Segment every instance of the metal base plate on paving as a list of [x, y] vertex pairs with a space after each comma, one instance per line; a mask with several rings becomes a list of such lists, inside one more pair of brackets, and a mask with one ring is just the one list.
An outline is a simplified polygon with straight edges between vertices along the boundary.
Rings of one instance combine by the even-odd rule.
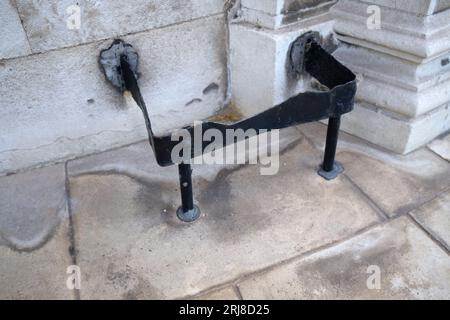
[[184, 212], [182, 207], [179, 207], [177, 211], [177, 215], [180, 220], [184, 222], [193, 222], [199, 218], [201, 213], [200, 209], [196, 206], [195, 205], [193, 209], [186, 212]]
[[318, 171], [318, 174], [322, 177], [328, 181], [333, 180], [338, 177], [338, 175], [344, 172], [344, 168], [343, 165], [335, 161], [333, 170], [328, 172], [324, 170], [323, 170], [322, 166]]

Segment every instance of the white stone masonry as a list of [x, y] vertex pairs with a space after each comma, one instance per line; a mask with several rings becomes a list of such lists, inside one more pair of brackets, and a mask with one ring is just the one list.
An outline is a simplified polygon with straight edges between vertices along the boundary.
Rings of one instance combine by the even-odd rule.
[[450, 1], [435, 1], [423, 0], [419, 1], [349, 0], [341, 0], [331, 11], [335, 19], [335, 30], [342, 44], [335, 54], [338, 59], [360, 75], [355, 111], [344, 117], [343, 130], [399, 153], [408, 153], [429, 142], [450, 128]]

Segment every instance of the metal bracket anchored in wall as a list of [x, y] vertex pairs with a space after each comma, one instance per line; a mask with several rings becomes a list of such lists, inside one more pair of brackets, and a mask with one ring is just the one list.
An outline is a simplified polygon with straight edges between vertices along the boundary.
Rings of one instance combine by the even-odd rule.
[[[187, 142], [189, 153], [183, 157], [191, 159], [203, 154], [211, 142], [203, 141], [202, 148], [194, 148], [194, 132], [204, 132], [209, 129], [217, 129], [225, 136], [227, 129], [242, 129], [269, 130], [286, 128], [299, 124], [329, 119], [325, 153], [324, 159], [318, 174], [328, 180], [336, 178], [344, 169], [335, 159], [341, 115], [352, 111], [356, 92], [356, 78], [354, 74], [336, 60], [320, 46], [317, 33], [310, 32], [301, 36], [292, 44], [289, 54], [290, 68], [293, 73], [298, 75], [306, 72], [328, 89], [324, 91], [310, 91], [302, 93], [278, 105], [251, 117], [236, 120], [229, 123], [224, 123], [213, 118], [201, 123], [200, 125], [183, 128], [189, 132], [192, 140]], [[127, 44], [120, 40], [115, 40], [110, 48], [102, 51], [100, 57], [100, 63], [103, 67], [106, 77], [111, 83], [122, 91], [129, 91], [143, 113], [149, 136], [149, 141], [159, 165], [164, 167], [177, 164], [179, 171], [182, 205], [176, 213], [182, 221], [189, 222], [195, 221], [200, 216], [200, 209], [194, 205], [192, 187], [192, 169], [188, 161], [174, 163], [172, 156], [173, 149], [178, 145], [180, 141], [173, 141], [171, 134], [160, 136], [153, 133], [148, 112], [137, 82], [138, 76], [138, 55], [131, 45]], [[228, 141], [223, 141], [224, 148]]]

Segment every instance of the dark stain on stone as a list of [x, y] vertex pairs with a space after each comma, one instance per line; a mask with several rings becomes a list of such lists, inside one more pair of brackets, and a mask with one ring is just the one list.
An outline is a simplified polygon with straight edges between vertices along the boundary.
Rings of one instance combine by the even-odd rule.
[[[267, 181], [275, 177], [259, 176], [259, 166], [255, 165], [253, 166], [242, 166], [232, 169], [223, 169], [217, 176], [213, 182], [202, 181], [200, 185], [199, 201], [201, 209], [205, 216], [201, 218], [215, 231], [210, 233], [219, 242], [234, 242], [239, 241], [239, 235], [243, 236], [263, 230], [271, 226], [271, 219], [276, 219], [276, 215], [271, 215], [261, 214], [262, 210], [261, 204], [253, 199], [251, 195], [245, 195], [239, 190], [249, 190], [241, 184], [255, 184], [254, 180], [247, 177], [255, 177], [258, 181], [257, 183], [262, 186], [271, 183]], [[264, 188], [261, 188], [261, 194], [264, 194]], [[240, 208], [236, 210], [235, 204]]]
[[148, 5], [147, 3], [147, 7], [146, 11], [150, 13], [156, 12], [157, 10], [157, 6], [153, 3], [149, 3]]
[[[46, 214], [39, 217], [39, 221], [33, 221], [35, 214], [30, 214], [30, 218], [27, 219], [26, 223], [22, 220], [16, 220], [13, 224], [15, 228], [8, 228], [8, 223], [5, 225], [0, 225], [0, 239], [12, 250], [18, 252], [24, 252], [29, 253], [43, 248], [48, 242], [54, 238], [60, 228], [62, 227], [63, 219], [57, 216], [66, 205], [65, 197], [61, 199], [59, 204], [52, 208], [39, 212]], [[6, 211], [4, 217], [8, 217]]]
[[199, 198], [200, 202], [203, 206], [203, 210], [207, 210], [208, 214], [214, 216], [214, 219], [218, 219], [218, 223], [225, 221], [230, 217], [233, 209], [231, 203], [231, 186], [228, 181], [228, 177], [239, 168], [231, 170], [227, 169], [221, 170], [213, 182], [209, 182], [202, 180], [200, 184], [201, 193]]
[[[132, 176], [127, 176], [139, 183], [142, 186], [133, 199], [139, 208], [138, 215], [141, 219], [142, 223], [142, 231], [144, 232], [159, 223], [154, 220], [162, 220], [162, 222], [174, 228], [180, 229], [191, 226], [190, 224], [182, 223], [176, 216], [176, 211], [181, 204], [179, 186], [177, 183], [168, 181], [160, 182], [151, 182], [139, 179]], [[173, 230], [168, 228], [168, 238]], [[196, 191], [194, 191], [194, 196], [195, 198]]]
[[[239, 190], [232, 190], [235, 183], [237, 188], [241, 189], [243, 184], [253, 184], [257, 183], [262, 186], [270, 184], [270, 179], [281, 179], [277, 176], [260, 176], [259, 165], [243, 165], [221, 170], [212, 182], [195, 175], [195, 165], [193, 177], [195, 201], [200, 208], [203, 216], [193, 224], [183, 223], [176, 216], [175, 212], [181, 204], [179, 186], [176, 180], [166, 181], [150, 181], [126, 174], [108, 172], [102, 174], [109, 175], [119, 175], [126, 176], [139, 184], [140, 188], [134, 196], [133, 201], [137, 209], [135, 214], [143, 233], [147, 232], [151, 228], [161, 223], [169, 226], [161, 236], [161, 239], [172, 237], [172, 233], [186, 228], [190, 228], [197, 224], [206, 224], [206, 227], [214, 229], [211, 233], [212, 239], [221, 242], [225, 241], [234, 242], [238, 241], [236, 234], [243, 235], [265, 229], [271, 225], [269, 219], [277, 219], [276, 215], [262, 215], [260, 204], [250, 197], [240, 194]], [[281, 154], [293, 149], [302, 141], [299, 139], [281, 152]], [[263, 195], [267, 190], [262, 187], [260, 191]], [[233, 206], [238, 201], [238, 212]]]
[[172, 12], [180, 14], [187, 14], [192, 12], [193, 11], [193, 7], [192, 0], [186, 1], [182, 1], [179, 0], [175, 1], [169, 1], [170, 8]]
[[109, 25], [105, 26], [105, 25], [97, 22], [102, 19], [97, 18], [102, 15], [101, 9], [96, 7], [92, 4], [90, 4], [84, 11], [84, 19], [87, 25], [86, 26], [85, 30], [88, 31], [92, 32], [97, 31], [97, 32], [102, 31], [107, 31], [110, 27]]
[[404, 205], [399, 206], [393, 213], [394, 218], [395, 217], [406, 214], [417, 208], [418, 208], [425, 203], [433, 198], [433, 197], [429, 195], [427, 196], [423, 196], [419, 193], [416, 201], [413, 201]]
[[164, 215], [174, 215], [176, 208], [173, 206], [179, 202], [177, 191], [178, 187], [174, 184], [167, 182], [156, 182], [152, 183], [139, 181], [141, 187], [135, 196], [134, 200], [140, 209], [138, 211], [139, 219], [142, 223], [141, 227], [144, 232], [155, 225], [155, 219], [159, 219], [162, 215], [164, 220]]
[[127, 288], [128, 284], [130, 281], [133, 275], [132, 270], [130, 266], [126, 265], [124, 269], [116, 270], [118, 269], [114, 263], [109, 263], [107, 269], [106, 277], [107, 281], [111, 284], [116, 288]]
[[338, 49], [339, 43], [334, 34], [330, 34], [329, 36], [323, 39], [321, 44], [322, 46], [327, 52], [332, 53]]
[[[60, 15], [58, 13], [57, 2], [53, 2], [51, 5], [51, 9], [53, 14], [56, 16]], [[78, 3], [77, 4], [78, 6]]]
[[[303, 288], [326, 288], [331, 290], [320, 297], [327, 298], [338, 296], [342, 298], [359, 296], [364, 297], [375, 293], [368, 289], [366, 285], [368, 277], [371, 275], [366, 272], [369, 266], [379, 266], [381, 270], [381, 290], [392, 290], [390, 281], [394, 275], [399, 273], [398, 267], [403, 259], [411, 251], [412, 246], [407, 237], [406, 224], [397, 231], [390, 234], [377, 245], [365, 250], [358, 252], [358, 259], [353, 250], [345, 251], [335, 254], [325, 256], [316, 260], [309, 264], [299, 264], [295, 271]], [[403, 296], [411, 296], [412, 292], [423, 287], [413, 283], [407, 283], [407, 279], [405, 279], [405, 288], [397, 288], [402, 293], [396, 292], [392, 293]]]
[[210, 83], [203, 91], [203, 95], [207, 95], [215, 93], [219, 90], [219, 85], [216, 83]]
[[202, 102], [204, 100], [197, 98], [194, 99], [185, 104], [186, 107], [188, 107], [194, 104], [197, 104]]
[[126, 290], [122, 295], [122, 299], [127, 300], [136, 300], [142, 298], [159, 299], [163, 297], [160, 291], [150, 284], [150, 282], [141, 277], [137, 272], [135, 272], [131, 266], [127, 265], [123, 267], [119, 267], [111, 262], [108, 264], [106, 276], [107, 282], [111, 284], [115, 289], [119, 289]]
[[310, 8], [314, 8], [324, 3], [330, 2], [334, 2], [331, 0], [286, 0], [285, 3], [282, 13], [282, 14], [286, 14], [294, 12], [301, 10], [304, 10]]
[[73, 258], [74, 257], [76, 257], [77, 253], [77, 251], [73, 245], [70, 245], [68, 249], [68, 251], [69, 255]]
[[[444, 190], [450, 186], [450, 181], [442, 178], [450, 171], [447, 169], [442, 171], [442, 173], [426, 177], [421, 177], [408, 170], [404, 171], [400, 168], [383, 162], [382, 160], [352, 152], [348, 152], [349, 158], [344, 152], [340, 158], [347, 158], [346, 161], [342, 160], [347, 167], [353, 171], [347, 174], [351, 177], [356, 177], [363, 174], [363, 168], [371, 167], [372, 173], [372, 179], [377, 180], [384, 179], [388, 177], [392, 180], [390, 186], [393, 191], [403, 189], [408, 190], [401, 204], [394, 202], [397, 206], [392, 209], [392, 216], [397, 216], [405, 214], [418, 207], [427, 201], [431, 200], [438, 192]], [[391, 199], [378, 196], [380, 197], [375, 199], [380, 207], [384, 208], [393, 202]], [[369, 189], [365, 185], [362, 189], [370, 194]], [[442, 164], [449, 168], [447, 163]], [[408, 196], [410, 194], [414, 194], [414, 197]], [[377, 191], [373, 194], [377, 197]]]
[[92, 99], [88, 99], [87, 102], [89, 104], [94, 104], [95, 102], [95, 100], [91, 98]]
[[448, 66], [446, 65], [450, 64], [450, 58], [446, 58], [442, 60], [441, 63], [442, 66]]
[[[285, 7], [282, 11], [283, 17], [282, 23], [287, 24], [294, 23], [301, 19], [306, 19], [323, 13], [328, 12], [329, 8], [336, 2], [328, 0], [319, 0], [318, 2], [315, 0], [308, 0], [304, 1], [298, 0], [290, 0], [285, 3]], [[328, 3], [328, 5], [324, 4]]]
[[[242, 165], [231, 169], [224, 169], [217, 175], [214, 181], [210, 182], [202, 181], [199, 185], [200, 193], [199, 201], [202, 211], [206, 216], [202, 217], [214, 231], [210, 233], [215, 237], [218, 242], [235, 242], [239, 240], [238, 234], [243, 236], [269, 228], [273, 224], [272, 220], [280, 218], [274, 213], [269, 215], [265, 214], [261, 203], [255, 200], [253, 195], [247, 191], [252, 189], [263, 198], [268, 195], [271, 191], [264, 187], [272, 184], [271, 180], [278, 179], [285, 179], [284, 175], [290, 173], [287, 171], [274, 176], [261, 176], [259, 171], [260, 165]], [[301, 138], [291, 144], [280, 153], [281, 155], [292, 150], [301, 142]], [[247, 190], [246, 194], [243, 194], [241, 190]], [[275, 185], [280, 184], [277, 181]], [[261, 187], [255, 187], [256, 184]]]
[[[349, 250], [345, 249], [341, 252], [320, 257], [310, 263], [296, 265], [295, 272], [299, 280], [294, 283], [297, 287], [300, 283], [303, 288], [324, 288], [329, 289], [321, 294], [320, 298], [333, 298], [337, 296], [342, 299], [358, 297], [365, 299], [370, 296], [377, 297], [377, 290], [369, 290], [366, 284], [370, 275], [367, 271], [369, 266], [379, 266], [381, 273], [381, 284], [382, 296], [387, 292], [393, 297], [414, 297], [424, 289], [429, 289], [429, 284], [415, 281], [413, 275], [405, 274], [401, 267], [405, 262], [413, 248], [413, 244], [408, 237], [408, 223], [406, 222], [394, 230], [386, 231], [375, 236], [379, 239], [368, 239], [364, 241], [373, 241], [377, 244], [363, 250], [358, 249], [354, 247]], [[400, 278], [403, 282], [402, 286], [395, 287], [393, 281]], [[311, 289], [305, 292], [313, 297]]]
[[138, 278], [138, 282], [134, 287], [123, 294], [122, 297], [123, 300], [138, 300], [143, 298], [141, 297], [144, 297], [154, 299], [160, 299], [164, 297], [158, 292], [160, 291], [157, 290], [146, 281], [139, 277]]

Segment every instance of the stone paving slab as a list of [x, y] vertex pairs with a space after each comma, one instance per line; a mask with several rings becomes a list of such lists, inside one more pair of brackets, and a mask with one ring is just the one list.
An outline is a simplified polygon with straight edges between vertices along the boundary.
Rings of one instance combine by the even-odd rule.
[[54, 166], [0, 178], [0, 299], [73, 299], [74, 293], [66, 288], [67, 276], [66, 271], [68, 266], [72, 265], [70, 253], [69, 223], [65, 193], [65, 174], [64, 165]]
[[447, 134], [447, 135], [441, 138], [435, 140], [427, 146], [430, 149], [444, 159], [448, 161], [450, 161], [450, 134]]
[[[152, 149], [148, 141], [145, 141], [135, 144], [82, 158], [78, 160], [68, 162], [68, 173], [70, 177], [73, 177], [90, 174], [103, 174], [108, 173], [125, 175], [144, 182], [167, 181], [178, 183], [178, 172], [176, 166], [162, 168], [156, 163]], [[209, 181], [213, 181], [219, 172], [225, 168], [229, 169], [238, 167], [238, 165], [231, 166], [217, 165], [199, 165], [193, 164], [193, 175]], [[279, 150], [284, 150], [301, 138], [301, 134], [294, 128], [289, 128], [281, 131], [279, 137]], [[252, 159], [255, 153], [251, 153], [244, 147], [242, 141], [235, 145], [237, 150], [245, 149], [245, 156]], [[224, 152], [225, 153], [235, 146], [227, 146]], [[267, 146], [267, 140], [265, 145], [270, 151], [273, 146]], [[259, 141], [259, 145], [262, 146], [263, 141]], [[255, 137], [251, 138], [253, 144]]]
[[57, 165], [22, 173], [21, 173], [0, 178], [0, 244], [4, 243], [13, 248], [19, 250], [25, 250], [29, 251], [41, 246], [51, 237], [54, 231], [66, 216], [65, 172], [64, 165]]
[[[450, 299], [450, 257], [421, 230], [406, 217], [402, 217], [366, 232], [352, 239], [298, 261], [293, 262], [261, 275], [249, 278], [238, 285], [244, 299]], [[372, 277], [380, 270], [380, 288], [376, 288], [377, 282]]]
[[[406, 213], [430, 200], [450, 186], [450, 164], [432, 152], [424, 148], [418, 150], [407, 155], [398, 155], [378, 148], [357, 138], [341, 132], [341, 138], [339, 143], [337, 160], [344, 164], [345, 174], [355, 182], [387, 215], [392, 217], [401, 214]], [[299, 130], [319, 149], [323, 150], [327, 127], [322, 124], [317, 123], [299, 126]]]
[[411, 212], [411, 214], [414, 218], [420, 224], [446, 247], [450, 252], [450, 191], [446, 192], [434, 200]]
[[[219, 170], [202, 167], [195, 170], [195, 195], [204, 215], [195, 224], [185, 224], [178, 221], [174, 213], [180, 202], [179, 197], [176, 168], [151, 169], [143, 176], [137, 171], [123, 170], [126, 166], [119, 166], [119, 171], [114, 171], [114, 163], [133, 163], [132, 152], [121, 150], [103, 154], [95, 161], [87, 158], [72, 162], [69, 167], [72, 176], [70, 180], [77, 256], [84, 278], [81, 294], [81, 299], [106, 298], [142, 299], [147, 298], [177, 298], [198, 293], [209, 288], [321, 246], [352, 235], [362, 229], [379, 222], [377, 214], [356, 189], [344, 177], [328, 183], [315, 173], [322, 155], [302, 140], [282, 154], [280, 173], [274, 176], [260, 176], [259, 166], [229, 167]], [[94, 166], [90, 171], [88, 163]]]
[[[231, 300], [239, 298], [232, 286], [210, 291], [204, 291], [229, 281], [238, 281], [245, 298], [450, 298], [448, 255], [409, 219], [402, 217], [376, 228], [370, 227], [380, 221], [376, 212], [357, 188], [344, 177], [329, 183], [323, 181], [314, 173], [322, 155], [303, 139], [296, 129], [282, 131], [282, 150], [280, 174], [272, 177], [259, 176], [259, 166], [194, 166], [195, 194], [204, 215], [194, 224], [183, 224], [173, 216], [179, 201], [177, 167], [162, 169], [156, 165], [148, 141], [69, 162], [77, 259], [82, 273], [81, 299], [121, 298], [127, 299], [191, 297], [195, 299]], [[72, 264], [69, 218], [66, 208], [64, 164], [0, 178], [0, 299], [73, 299], [75, 293], [66, 288], [66, 268]], [[417, 222], [448, 249], [449, 211], [448, 191], [410, 213]], [[343, 143], [349, 149], [341, 149], [340, 158], [351, 150], [355, 155], [365, 151], [372, 158], [396, 169], [398, 159], [360, 142], [355, 138], [344, 135]], [[382, 290], [371, 291], [365, 287], [368, 263], [380, 266], [382, 274]], [[418, 163], [405, 161], [407, 169], [420, 163], [423, 168], [440, 164], [428, 154]], [[312, 250], [336, 242], [337, 246], [317, 252], [303, 259], [295, 258]], [[369, 231], [347, 241], [339, 242], [368, 227]], [[310, 142], [317, 147], [322, 137], [318, 133]], [[311, 128], [324, 134], [323, 127]]]
[[73, 265], [69, 250], [70, 245], [69, 236], [69, 227], [68, 218], [62, 222], [55, 235], [43, 246], [38, 249], [31, 251], [16, 251], [0, 245], [0, 300], [7, 299], [24, 299], [28, 300], [55, 299], [75, 299], [74, 291], [68, 289], [66, 283], [69, 276], [66, 272], [68, 267]]

